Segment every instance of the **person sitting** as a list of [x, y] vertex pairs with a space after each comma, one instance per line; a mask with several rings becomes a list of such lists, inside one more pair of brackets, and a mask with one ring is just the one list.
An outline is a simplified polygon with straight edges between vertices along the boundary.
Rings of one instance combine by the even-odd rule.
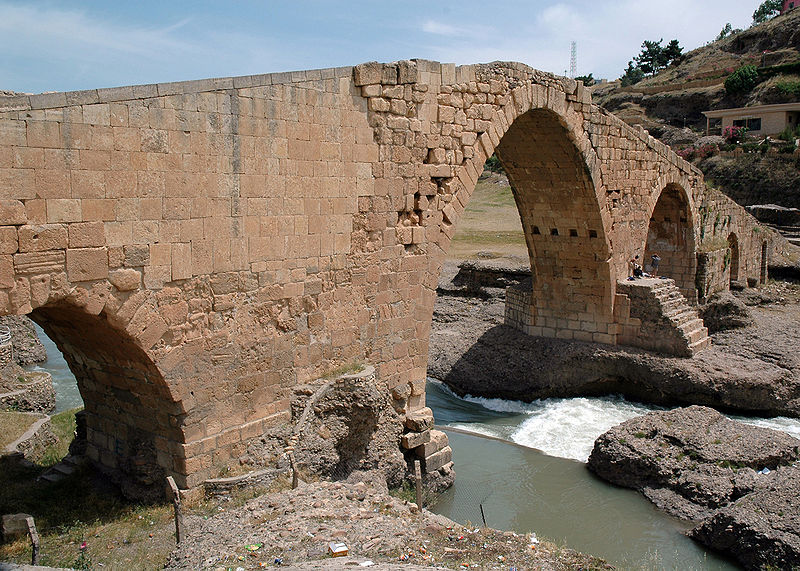
[[628, 265], [629, 270], [629, 274], [628, 279], [631, 279], [643, 277], [643, 272], [642, 267], [639, 262], [639, 256], [635, 254], [634, 258], [630, 259]]

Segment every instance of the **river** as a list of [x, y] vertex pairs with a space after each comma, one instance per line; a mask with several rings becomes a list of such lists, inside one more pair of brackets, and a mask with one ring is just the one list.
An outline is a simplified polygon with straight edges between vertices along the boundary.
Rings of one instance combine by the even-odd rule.
[[[624, 568], [730, 570], [738, 566], [703, 548], [682, 534], [688, 525], [660, 512], [637, 492], [609, 485], [591, 474], [585, 464], [596, 438], [614, 425], [657, 408], [626, 401], [620, 397], [547, 399], [532, 403], [457, 396], [439, 381], [428, 380], [427, 403], [434, 411], [437, 423], [448, 432], [456, 466], [457, 477], [454, 486], [444, 494], [432, 510], [460, 522], [479, 524], [484, 516], [489, 527], [523, 533], [531, 532], [577, 550], [596, 555]], [[75, 380], [58, 348], [37, 325], [36, 330], [47, 351], [48, 361], [27, 368], [51, 372], [56, 390], [56, 413], [84, 405]], [[755, 419], [735, 418], [758, 425], [785, 431], [800, 438], [800, 419]]]
[[[463, 523], [482, 523], [481, 504], [488, 527], [525, 533], [532, 532], [574, 549], [595, 555], [625, 569], [691, 569], [718, 570], [739, 569], [737, 565], [705, 549], [682, 534], [688, 525], [659, 511], [639, 493], [607, 484], [593, 475], [585, 464], [596, 438], [614, 425], [657, 408], [628, 402], [620, 397], [547, 399], [529, 403], [479, 398], [460, 398], [438, 381], [428, 380], [427, 403], [433, 409], [437, 423], [448, 432], [457, 476], [454, 485], [431, 510]], [[772, 419], [742, 419], [754, 424], [784, 430], [800, 438], [800, 420], [784, 418]]]

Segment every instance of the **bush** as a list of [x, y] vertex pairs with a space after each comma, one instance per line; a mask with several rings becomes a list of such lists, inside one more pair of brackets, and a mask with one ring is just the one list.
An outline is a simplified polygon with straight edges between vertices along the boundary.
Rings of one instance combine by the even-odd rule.
[[759, 81], [759, 74], [756, 66], [752, 65], [745, 65], [733, 72], [725, 81], [725, 88], [727, 93], [732, 95], [746, 93], [750, 91]]
[[744, 139], [747, 129], [746, 127], [734, 126], [727, 126], [723, 131], [723, 136], [725, 140], [728, 144], [732, 144], [741, 143]]
[[800, 80], [796, 80], [794, 81], [782, 81], [777, 83], [776, 86], [780, 93], [787, 96], [794, 97], [800, 97]]
[[492, 172], [499, 173], [505, 173], [500, 162], [496, 155], [493, 155], [486, 160], [484, 165], [484, 169]]

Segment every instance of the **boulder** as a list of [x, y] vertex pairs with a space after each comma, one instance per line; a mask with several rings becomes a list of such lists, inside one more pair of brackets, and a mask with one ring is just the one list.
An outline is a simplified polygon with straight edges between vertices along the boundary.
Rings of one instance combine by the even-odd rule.
[[754, 320], [745, 303], [727, 291], [714, 294], [707, 303], [699, 307], [700, 315], [710, 334], [725, 330], [746, 327], [753, 324]]
[[800, 563], [800, 469], [796, 467], [782, 467], [775, 471], [759, 476], [757, 485], [753, 492], [721, 509], [689, 532], [690, 537], [719, 551], [734, 555], [747, 569], [796, 569]]
[[589, 461], [589, 469], [614, 484], [639, 490], [662, 510], [683, 519], [700, 522], [688, 535], [699, 541], [735, 557], [748, 568], [767, 566], [787, 568], [800, 564], [800, 490], [800, 440], [781, 432], [749, 425], [729, 419], [708, 407], [693, 406], [674, 410], [653, 412], [618, 425], [597, 439]]

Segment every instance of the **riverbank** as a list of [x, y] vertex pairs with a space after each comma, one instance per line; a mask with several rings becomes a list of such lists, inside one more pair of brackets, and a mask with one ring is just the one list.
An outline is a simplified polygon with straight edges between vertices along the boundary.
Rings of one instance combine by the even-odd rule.
[[783, 282], [771, 282], [756, 290], [745, 290], [736, 294], [747, 306], [755, 324], [744, 328], [722, 331], [712, 335], [712, 346], [691, 359], [668, 357], [634, 348], [528, 336], [503, 324], [504, 290], [496, 288], [482, 288], [477, 293], [453, 283], [458, 270], [456, 262], [449, 262], [443, 271], [433, 317], [429, 359], [429, 375], [442, 380], [457, 393], [525, 401], [543, 398], [621, 394], [630, 399], [660, 405], [683, 405], [700, 404], [726, 411], [755, 416], [800, 416], [800, 356], [796, 349], [796, 341], [800, 336], [800, 285]]

